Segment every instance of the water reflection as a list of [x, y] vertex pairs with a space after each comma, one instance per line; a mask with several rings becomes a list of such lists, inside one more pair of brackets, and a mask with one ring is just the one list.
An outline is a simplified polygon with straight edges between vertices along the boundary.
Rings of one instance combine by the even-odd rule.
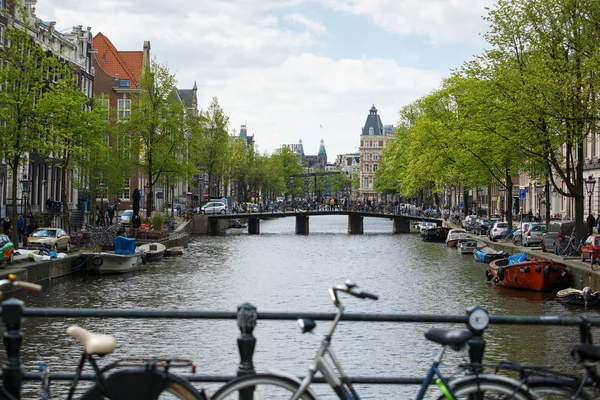
[[[18, 294], [29, 307], [47, 307], [195, 309], [234, 311], [239, 304], [249, 301], [261, 311], [291, 311], [334, 312], [326, 289], [350, 278], [363, 288], [381, 296], [379, 302], [346, 299], [347, 313], [395, 313], [464, 314], [466, 308], [477, 304], [485, 306], [491, 314], [512, 315], [581, 315], [582, 308], [564, 306], [555, 300], [553, 293], [543, 294], [502, 289], [489, 284], [485, 277], [485, 265], [442, 244], [422, 242], [417, 235], [392, 235], [392, 221], [364, 218], [365, 235], [348, 235], [346, 216], [311, 217], [309, 236], [294, 235], [294, 218], [261, 221], [261, 234], [250, 236], [243, 230], [232, 230], [224, 235], [193, 238], [185, 255], [146, 265], [142, 271], [119, 276], [98, 277], [79, 275], [56, 280], [47, 285], [41, 294]], [[76, 318], [59, 319], [31, 318], [25, 321], [23, 359], [30, 369], [39, 361], [44, 361], [57, 371], [72, 370], [80, 349], [64, 332], [73, 322], [98, 332], [115, 334], [120, 344], [118, 355], [107, 356], [107, 361], [125, 355], [181, 356], [197, 360], [200, 374], [235, 375], [239, 359], [236, 342], [239, 332], [234, 321], [90, 319]], [[336, 334], [334, 347], [349, 375], [416, 376], [424, 373], [437, 348], [424, 339], [423, 334], [432, 324], [353, 323], [344, 321]], [[493, 362], [508, 359], [554, 365], [566, 370], [571, 367], [568, 355], [570, 345], [579, 339], [576, 327], [504, 326], [491, 326], [487, 334], [486, 361]], [[294, 321], [259, 322], [254, 332], [258, 341], [254, 360], [257, 370], [277, 369], [303, 376], [329, 324], [321, 321], [315, 335], [301, 335]], [[364, 398], [399, 398], [414, 395], [416, 387], [373, 386], [361, 388]], [[463, 362], [463, 354], [450, 354], [449, 363]], [[29, 389], [28, 393], [36, 393], [36, 386]]]

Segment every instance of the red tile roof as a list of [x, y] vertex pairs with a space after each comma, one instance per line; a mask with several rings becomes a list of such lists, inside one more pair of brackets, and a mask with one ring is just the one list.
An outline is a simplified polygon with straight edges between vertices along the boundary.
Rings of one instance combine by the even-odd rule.
[[98, 63], [110, 76], [118, 75], [118, 79], [130, 79], [130, 88], [137, 88], [137, 84], [140, 78], [143, 64], [143, 51], [118, 51], [109, 39], [100, 32], [93, 37], [93, 45], [97, 52], [95, 56]]

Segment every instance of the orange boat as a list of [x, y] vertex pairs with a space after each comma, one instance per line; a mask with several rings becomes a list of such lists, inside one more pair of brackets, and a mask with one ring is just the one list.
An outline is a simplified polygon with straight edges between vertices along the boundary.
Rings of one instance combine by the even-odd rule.
[[486, 272], [486, 276], [488, 280], [492, 280], [496, 285], [512, 288], [539, 291], [543, 291], [552, 289], [568, 283], [567, 278], [567, 265], [552, 260], [539, 258], [527, 260], [525, 253], [520, 253], [509, 257], [495, 260], [490, 263]]

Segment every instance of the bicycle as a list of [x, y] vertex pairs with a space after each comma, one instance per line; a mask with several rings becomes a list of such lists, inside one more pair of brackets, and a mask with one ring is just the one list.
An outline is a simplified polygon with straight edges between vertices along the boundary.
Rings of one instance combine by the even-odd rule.
[[[529, 388], [530, 392], [535, 398], [550, 399], [592, 400], [600, 397], [600, 376], [595, 365], [600, 359], [600, 346], [592, 344], [591, 324], [587, 323], [584, 316], [583, 322], [580, 326], [580, 343], [572, 347], [571, 356], [575, 363], [584, 368], [585, 372], [583, 377], [551, 370], [552, 367], [531, 365], [512, 362], [503, 362], [496, 366], [496, 371], [503, 369], [518, 372], [520, 381]], [[593, 394], [588, 393], [585, 389], [593, 389]]]
[[[112, 353], [115, 349], [117, 344], [114, 336], [94, 333], [77, 326], [72, 326], [67, 329], [68, 334], [79, 341], [84, 348], [67, 396], [68, 400], [72, 399], [81, 375], [86, 364], [91, 366], [95, 374], [95, 380], [94, 385], [87, 389], [81, 398], [87, 400], [110, 399], [128, 399], [137, 400], [160, 399], [163, 394], [168, 396], [188, 400], [210, 400], [203, 390], [197, 391], [187, 380], [169, 372], [173, 368], [192, 367], [192, 372], [196, 371], [192, 361], [184, 359], [123, 358], [103, 367], [99, 366], [96, 359]], [[7, 279], [0, 280], [0, 296], [4, 287], [9, 286], [19, 287], [34, 291], [40, 291], [42, 286], [29, 282], [17, 281], [15, 275], [9, 274]], [[0, 400], [20, 400], [20, 387], [15, 387], [11, 382], [7, 382], [7, 377], [5, 373], [4, 378], [4, 385], [0, 387]], [[47, 400], [50, 396], [50, 382], [51, 378], [48, 367], [42, 365], [40, 369], [42, 373], [42, 380], [43, 398]], [[12, 332], [5, 332], [5, 338], [10, 337]], [[20, 345], [20, 335], [15, 335], [18, 339]], [[108, 371], [112, 371], [109, 375], [105, 375]]]
[[575, 233], [575, 229], [574, 227], [571, 234], [566, 242], [564, 241], [557, 246], [555, 250], [555, 254], [564, 257], [569, 257], [574, 253], [579, 254], [582, 245], [581, 240], [577, 247], [575, 247], [575, 239], [576, 241]]
[[[356, 290], [357, 285], [347, 280], [344, 285], [338, 285], [329, 289], [330, 297], [337, 309], [331, 328], [325, 336], [309, 369], [307, 376], [301, 381], [292, 376], [274, 373], [259, 373], [242, 376], [229, 381], [212, 395], [211, 400], [232, 400], [242, 393], [252, 392], [254, 399], [268, 399], [315, 400], [317, 396], [310, 386], [317, 372], [321, 373], [338, 398], [344, 400], [358, 400], [359, 396], [342, 367], [331, 347], [332, 337], [344, 313], [344, 305], [339, 301], [338, 293], [345, 293], [358, 298], [378, 300], [378, 296], [365, 292]], [[500, 395], [502, 399], [512, 399], [523, 400], [531, 398], [525, 385], [513, 379], [496, 375], [478, 373], [478, 366], [470, 364], [474, 373], [459, 377], [451, 381], [445, 378], [438, 367], [447, 348], [459, 350], [467, 346], [467, 342], [475, 335], [471, 330], [430, 329], [424, 335], [428, 339], [443, 346], [428, 370], [416, 399], [423, 399], [434, 378], [439, 390], [437, 394], [439, 399], [459, 399], [464, 397], [482, 399], [490, 395]], [[314, 320], [307, 318], [297, 320], [303, 333], [312, 331], [316, 325]], [[485, 316], [478, 312], [473, 320], [486, 325]]]

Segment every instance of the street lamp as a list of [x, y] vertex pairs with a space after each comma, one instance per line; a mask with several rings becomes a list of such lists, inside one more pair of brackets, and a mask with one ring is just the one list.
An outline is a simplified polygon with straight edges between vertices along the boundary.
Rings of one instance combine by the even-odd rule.
[[99, 181], [98, 185], [100, 192], [101, 197], [100, 206], [100, 214], [98, 217], [98, 225], [103, 226], [105, 225], [104, 211], [103, 207], [104, 193], [105, 184], [104, 181]]
[[585, 180], [586, 189], [589, 197], [588, 208], [588, 212], [591, 216], [592, 211], [591, 207], [592, 197], [594, 190], [594, 189], [596, 182], [595, 178], [591, 175]]
[[[27, 208], [28, 193], [30, 192], [31, 188], [31, 180], [28, 180], [26, 174], [24, 174], [22, 179], [19, 181], [22, 187], [22, 190], [24, 203], [24, 205], [22, 201], [22, 210], [21, 214], [22, 214], [24, 218], [26, 218]], [[23, 209], [24, 206], [24, 211]]]

